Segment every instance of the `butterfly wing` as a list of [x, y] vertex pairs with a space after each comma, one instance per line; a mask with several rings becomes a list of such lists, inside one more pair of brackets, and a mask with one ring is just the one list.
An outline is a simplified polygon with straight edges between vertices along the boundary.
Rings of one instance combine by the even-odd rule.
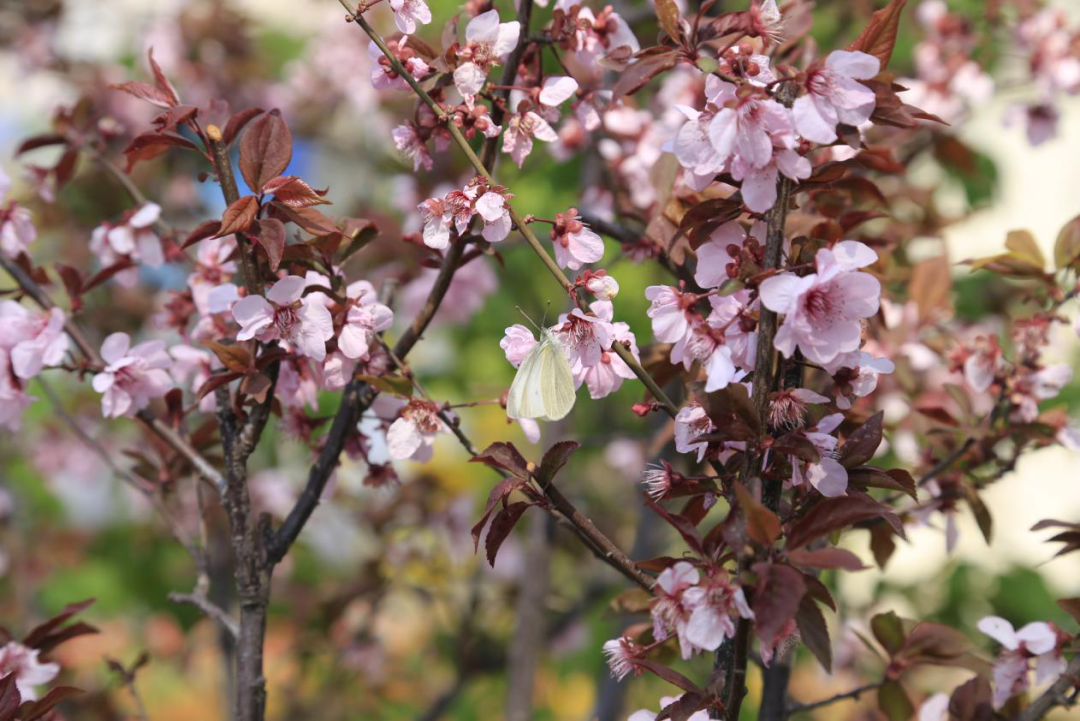
[[565, 417], [574, 406], [576, 399], [576, 391], [572, 373], [565, 353], [560, 342], [548, 332], [544, 332], [544, 340], [546, 346], [542, 352], [543, 371], [541, 380], [542, 402], [545, 411], [544, 418], [550, 421], [556, 421]]
[[513, 419], [528, 418], [538, 418], [544, 416], [543, 400], [541, 391], [542, 357], [545, 344], [542, 340], [531, 349], [519, 367], [510, 389], [507, 400], [507, 416]]

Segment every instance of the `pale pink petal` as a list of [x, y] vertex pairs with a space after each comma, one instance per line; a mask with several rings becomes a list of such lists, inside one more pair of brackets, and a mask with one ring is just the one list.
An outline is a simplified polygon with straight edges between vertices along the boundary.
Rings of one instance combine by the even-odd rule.
[[276, 282], [267, 293], [266, 296], [269, 300], [279, 306], [288, 306], [297, 301], [302, 297], [303, 291], [306, 286], [306, 282], [303, 277], [290, 275]]

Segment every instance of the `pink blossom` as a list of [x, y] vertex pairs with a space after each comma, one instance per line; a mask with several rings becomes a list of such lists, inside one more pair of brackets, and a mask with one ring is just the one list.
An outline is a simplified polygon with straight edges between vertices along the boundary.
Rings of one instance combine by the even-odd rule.
[[[368, 44], [368, 54], [372, 62], [371, 76], [372, 84], [377, 90], [390, 89], [407, 91], [411, 89], [405, 78], [394, 71], [390, 61], [376, 44], [373, 42]], [[407, 35], [399, 39], [387, 41], [387, 45], [413, 78], [422, 79], [429, 73], [428, 64], [408, 46], [409, 37]], [[422, 0], [401, 0], [402, 6], [417, 5], [426, 7]], [[430, 13], [428, 13], [428, 19], [425, 23], [430, 21]]]
[[358, 363], [354, 360], [346, 357], [339, 349], [327, 355], [322, 367], [320, 384], [323, 389], [331, 391], [338, 391], [343, 389], [351, 379]]
[[1010, 698], [1024, 692], [1029, 687], [1029, 659], [1036, 659], [1036, 674], [1035, 683], [1039, 685], [1055, 680], [1066, 670], [1067, 665], [1062, 656], [1062, 646], [1067, 639], [1052, 624], [1044, 622], [1032, 622], [1016, 631], [1008, 621], [1000, 617], [990, 616], [979, 620], [978, 629], [1000, 643], [1003, 647], [994, 668], [994, 685], [993, 704], [995, 709], [1001, 709]]
[[211, 314], [209, 297], [212, 291], [231, 278], [236, 271], [236, 262], [228, 259], [236, 249], [235, 236], [229, 235], [224, 237], [203, 239], [199, 244], [196, 259], [195, 271], [188, 276], [188, 285], [191, 289], [193, 301], [199, 313], [204, 316]]
[[801, 277], [789, 272], [766, 279], [760, 286], [761, 301], [768, 309], [786, 315], [775, 339], [775, 347], [790, 358], [798, 347], [809, 360], [823, 364], [831, 362], [838, 354], [857, 350], [861, 339], [861, 319], [874, 315], [878, 309], [881, 284], [875, 277], [857, 270], [876, 262], [878, 256], [869, 247], [856, 241], [842, 241], [832, 249], [822, 248], [815, 257], [817, 272]]
[[516, 368], [521, 364], [537, 342], [533, 332], [525, 326], [520, 324], [516, 324], [505, 329], [505, 336], [500, 342], [500, 347], [504, 350], [507, 360]]
[[625, 636], [607, 641], [603, 645], [603, 653], [607, 657], [607, 661], [612, 677], [619, 681], [623, 680], [626, 676], [635, 671], [634, 663], [637, 657], [639, 647], [630, 639]]
[[425, 245], [437, 250], [443, 250], [449, 246], [450, 238], [450, 224], [451, 217], [443, 200], [434, 198], [423, 201], [418, 207], [421, 212], [424, 224], [423, 231], [423, 237]]
[[683, 595], [683, 603], [692, 610], [687, 626], [686, 635], [689, 642], [701, 650], [715, 651], [726, 638], [733, 638], [735, 634], [735, 625], [732, 619], [733, 614], [752, 621], [754, 614], [748, 605], [742, 588], [731, 585], [725, 572], [719, 571], [698, 585], [686, 590]]
[[895, 369], [895, 364], [887, 358], [876, 358], [871, 354], [861, 350], [837, 355], [832, 362], [825, 364], [826, 371], [833, 376], [837, 388], [836, 401], [838, 409], [845, 410], [850, 408], [852, 403], [848, 395], [858, 398], [868, 396], [876, 389], [879, 376], [883, 374], [891, 374]]
[[970, 346], [960, 348], [964, 378], [967, 384], [974, 390], [981, 393], [987, 391], [1003, 367], [1001, 349], [996, 336], [977, 336]]
[[604, 244], [602, 238], [582, 223], [576, 208], [570, 208], [567, 212], [556, 214], [554, 227], [551, 232], [556, 261], [561, 267], [577, 270], [585, 264], [594, 263], [600, 260], [604, 253]]
[[148, 341], [132, 347], [129, 334], [118, 332], [108, 336], [102, 344], [101, 355], [107, 366], [95, 376], [92, 385], [95, 391], [102, 394], [102, 413], [105, 418], [129, 415], [146, 407], [153, 398], [163, 397], [172, 386], [172, 380], [166, 369], [172, 366], [172, 359], [166, 351], [164, 341]]
[[703, 288], [717, 288], [730, 279], [729, 267], [738, 256], [741, 249], [748, 236], [741, 224], [737, 221], [730, 221], [720, 226], [710, 234], [709, 241], [697, 248], [697, 262], [694, 279]]
[[[14, 201], [10, 201], [6, 209], [0, 208], [0, 251], [6, 255], [13, 258], [28, 250], [29, 246], [37, 237], [37, 232], [32, 222], [32, 215], [29, 210], [18, 205]], [[11, 187], [10, 177], [0, 167], [0, 202], [4, 201]]]
[[433, 403], [413, 398], [402, 410], [400, 416], [389, 427], [386, 437], [390, 456], [397, 460], [411, 459], [420, 462], [425, 462], [432, 457], [435, 439], [438, 434], [449, 431], [437, 413], [438, 408]]
[[[169, 349], [169, 353], [173, 360], [170, 372], [177, 384], [186, 385], [190, 381], [190, 389], [195, 394], [209, 378], [215, 366], [215, 358], [211, 354], [188, 345], [174, 345]], [[212, 393], [208, 393], [199, 402], [199, 410], [203, 412], [213, 412], [216, 406], [216, 399]]]
[[[317, 373], [306, 358], [298, 358], [293, 361], [281, 363], [278, 379], [275, 391], [275, 395], [284, 406], [297, 410], [307, 407], [318, 411], [318, 403], [319, 381]], [[304, 437], [301, 433], [297, 437]]]
[[34, 399], [25, 393], [25, 381], [17, 376], [14, 372], [9, 349], [0, 344], [0, 426], [16, 432], [20, 428], [22, 414]]
[[[626, 721], [655, 721], [659, 714], [655, 712], [645, 709], [641, 709], [631, 714]], [[687, 717], [686, 721], [710, 721], [710, 716], [707, 710], [699, 710]], [[677, 702], [682, 696], [675, 697], [662, 697], [660, 700], [660, 706], [661, 712], [671, 705]]]
[[470, 106], [476, 94], [480, 92], [490, 67], [502, 61], [503, 57], [516, 47], [520, 31], [520, 24], [516, 21], [500, 24], [498, 11], [490, 10], [473, 18], [466, 27], [465, 33], [466, 41], [465, 45], [457, 51], [458, 58], [466, 61], [453, 72], [454, 82], [462, 96]]
[[696, 453], [698, 463], [703, 459], [708, 449], [708, 442], [695, 440], [700, 436], [714, 432], [715, 427], [704, 410], [700, 405], [694, 403], [679, 410], [676, 416], [674, 432], [676, 450], [681, 453]]
[[344, 324], [338, 338], [338, 346], [344, 357], [355, 360], [367, 357], [369, 344], [374, 335], [390, 327], [393, 322], [393, 312], [389, 307], [378, 302], [374, 288], [367, 281], [359, 281], [350, 285], [347, 290], [349, 303]]
[[688, 625], [693, 608], [688, 603], [685, 592], [699, 582], [699, 571], [689, 563], [681, 561], [664, 570], [658, 577], [654, 589], [655, 596], [651, 608], [654, 638], [661, 641], [666, 639], [673, 632], [677, 635], [683, 659], [689, 659], [695, 648], [688, 635]]
[[12, 300], [2, 300], [0, 304], [0, 344], [9, 352], [12, 371], [21, 379], [29, 379], [37, 375], [44, 366], [53, 367], [61, 364], [68, 347], [68, 338], [64, 330], [65, 316], [62, 310], [55, 308], [44, 314], [33, 311]]
[[42, 663], [39, 659], [40, 650], [30, 648], [16, 641], [10, 641], [0, 648], [0, 678], [14, 674], [16, 687], [23, 701], [36, 701], [39, 697], [36, 687], [50, 682], [59, 674], [60, 666], [56, 662]]
[[528, 110], [515, 113], [509, 120], [503, 138], [502, 151], [509, 154], [520, 169], [524, 162], [532, 150], [534, 137], [549, 143], [558, 141], [558, 136], [555, 131], [544, 118], [534, 111]]
[[393, 13], [395, 23], [402, 34], [409, 35], [416, 32], [416, 23], [427, 24], [431, 22], [432, 16], [429, 8], [423, 0], [388, 0]]
[[1011, 379], [1010, 399], [1017, 408], [1015, 414], [1021, 421], [1032, 423], [1038, 418], [1038, 401], [1056, 397], [1064, 386], [1072, 379], [1073, 372], [1071, 366], [1064, 364], [1057, 364], [1032, 372], [1018, 374]]
[[295, 346], [298, 352], [320, 362], [326, 357], [325, 343], [333, 337], [333, 321], [328, 309], [311, 295], [301, 298], [305, 285], [305, 279], [298, 276], [287, 276], [274, 284], [265, 297], [257, 295], [243, 297], [232, 309], [232, 316], [241, 327], [236, 339], [245, 340], [253, 338], [266, 342], [280, 339]]
[[710, 140], [709, 129], [713, 120], [726, 102], [735, 100], [735, 86], [711, 74], [706, 78], [705, 93], [706, 101], [704, 110], [700, 111], [683, 105], [676, 105], [676, 109], [686, 117], [687, 121], [681, 126], [671, 144], [671, 148], [679, 162], [694, 178], [690, 184], [695, 190], [703, 190], [725, 166], [727, 158], [721, 155]]
[[392, 139], [396, 148], [404, 157], [413, 161], [414, 171], [418, 171], [421, 167], [430, 171], [433, 167], [433, 162], [420, 129], [415, 123], [408, 121], [404, 124], [394, 127], [391, 132]]
[[816, 425], [800, 433], [814, 445], [819, 455], [819, 461], [815, 463], [805, 462], [791, 455], [792, 477], [791, 482], [793, 486], [799, 486], [807, 482], [823, 495], [827, 497], [845, 496], [848, 484], [847, 470], [836, 460], [838, 440], [831, 434], [844, 420], [843, 414], [838, 413], [823, 417]]
[[[610, 348], [615, 331], [611, 323], [598, 315], [586, 314], [579, 308], [575, 308], [568, 314], [560, 315], [558, 325], [552, 328], [552, 332], [556, 333], [563, 345], [572, 368], [577, 367], [591, 367], [602, 361], [605, 352]], [[602, 301], [592, 304], [597, 307]]]
[[774, 144], [790, 150], [795, 147], [795, 137], [790, 111], [774, 100], [749, 95], [733, 107], [723, 107], [710, 122], [708, 132], [710, 141], [719, 159], [724, 162], [730, 158], [734, 161], [740, 161], [748, 168], [765, 168], [773, 158]]
[[[152, 267], [157, 267], [163, 264], [165, 260], [160, 240], [153, 228], [160, 217], [161, 207], [154, 203], [146, 203], [138, 208], [126, 214], [120, 223], [115, 224], [105, 223], [97, 227], [91, 234], [90, 248], [97, 255], [104, 266], [112, 265], [124, 258]], [[126, 279], [116, 278], [127, 285], [134, 284], [135, 276], [125, 271]]]
[[691, 294], [685, 294], [669, 286], [651, 286], [646, 289], [645, 296], [652, 303], [646, 314], [652, 321], [653, 335], [658, 342], [675, 343], [683, 339], [691, 329], [690, 324], [692, 315], [689, 311], [696, 302], [696, 297]]
[[729, 351], [731, 361], [735, 366], [748, 371], [753, 370], [756, 357], [757, 335], [754, 313], [758, 305], [757, 300], [752, 298], [750, 291], [743, 290], [727, 296], [710, 296], [709, 300], [712, 310], [706, 321], [710, 328], [722, 332], [725, 344]]
[[[624, 379], [633, 379], [635, 375], [628, 365], [608, 347], [604, 349], [598, 362], [590, 366], [583, 365], [580, 354], [570, 366], [578, 388], [583, 381], [587, 385], [592, 399], [599, 399], [605, 397], [619, 389]], [[611, 322], [613, 315], [613, 307], [609, 301], [595, 301], [589, 306], [594, 315], [602, 320], [610, 323], [610, 333], [613, 343], [628, 344], [634, 359], [641, 361], [635, 337], [627, 323], [621, 322]]]
[[545, 79], [537, 97], [540, 107], [540, 114], [551, 123], [557, 121], [560, 115], [558, 106], [575, 95], [579, 87], [578, 82], [571, 76], [549, 76]]
[[857, 127], [868, 121], [874, 110], [876, 101], [874, 91], [857, 81], [873, 78], [880, 70], [880, 61], [875, 57], [862, 52], [837, 50], [830, 53], [822, 65], [814, 67], [807, 71], [806, 94], [796, 99], [793, 109], [795, 124], [800, 136], [817, 143], [828, 144], [838, 139], [835, 130], [837, 122]]
[[482, 236], [490, 242], [500, 242], [508, 236], [512, 227], [512, 223], [509, 212], [509, 208], [503, 195], [497, 192], [488, 191], [475, 201], [475, 209], [484, 221]]

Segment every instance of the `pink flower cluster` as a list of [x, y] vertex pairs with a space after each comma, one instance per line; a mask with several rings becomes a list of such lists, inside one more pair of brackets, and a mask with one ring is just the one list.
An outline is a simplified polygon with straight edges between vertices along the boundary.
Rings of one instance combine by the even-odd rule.
[[24, 392], [28, 381], [39, 374], [44, 367], [55, 367], [62, 363], [68, 348], [68, 338], [64, 329], [65, 315], [60, 309], [54, 308], [47, 313], [35, 312], [12, 300], [1, 300], [0, 305], [0, 425], [10, 430], [19, 430], [22, 413], [33, 399]]
[[1026, 691], [1030, 684], [1030, 661], [1035, 660], [1035, 684], [1040, 685], [1055, 680], [1066, 670], [1067, 664], [1062, 655], [1062, 648], [1070, 638], [1058, 630], [1053, 624], [1044, 622], [1032, 622], [1017, 630], [1005, 619], [991, 615], [979, 621], [978, 628], [1003, 646], [993, 669], [993, 707], [1000, 710], [1010, 698]]
[[488, 185], [483, 179], [477, 178], [460, 191], [454, 190], [442, 197], [427, 199], [418, 206], [424, 218], [423, 240], [426, 246], [438, 250], [443, 250], [449, 246], [451, 227], [460, 236], [465, 233], [474, 215], [479, 215], [483, 223], [482, 237], [489, 242], [500, 242], [508, 236], [512, 227], [509, 211], [508, 201], [512, 196], [502, 188]]

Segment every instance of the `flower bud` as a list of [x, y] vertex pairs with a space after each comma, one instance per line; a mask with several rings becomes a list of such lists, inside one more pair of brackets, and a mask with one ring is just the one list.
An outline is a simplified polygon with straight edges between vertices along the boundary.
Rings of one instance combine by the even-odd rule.
[[619, 286], [616, 280], [612, 276], [606, 275], [595, 275], [586, 282], [586, 289], [598, 299], [606, 301], [612, 300], [619, 294]]

